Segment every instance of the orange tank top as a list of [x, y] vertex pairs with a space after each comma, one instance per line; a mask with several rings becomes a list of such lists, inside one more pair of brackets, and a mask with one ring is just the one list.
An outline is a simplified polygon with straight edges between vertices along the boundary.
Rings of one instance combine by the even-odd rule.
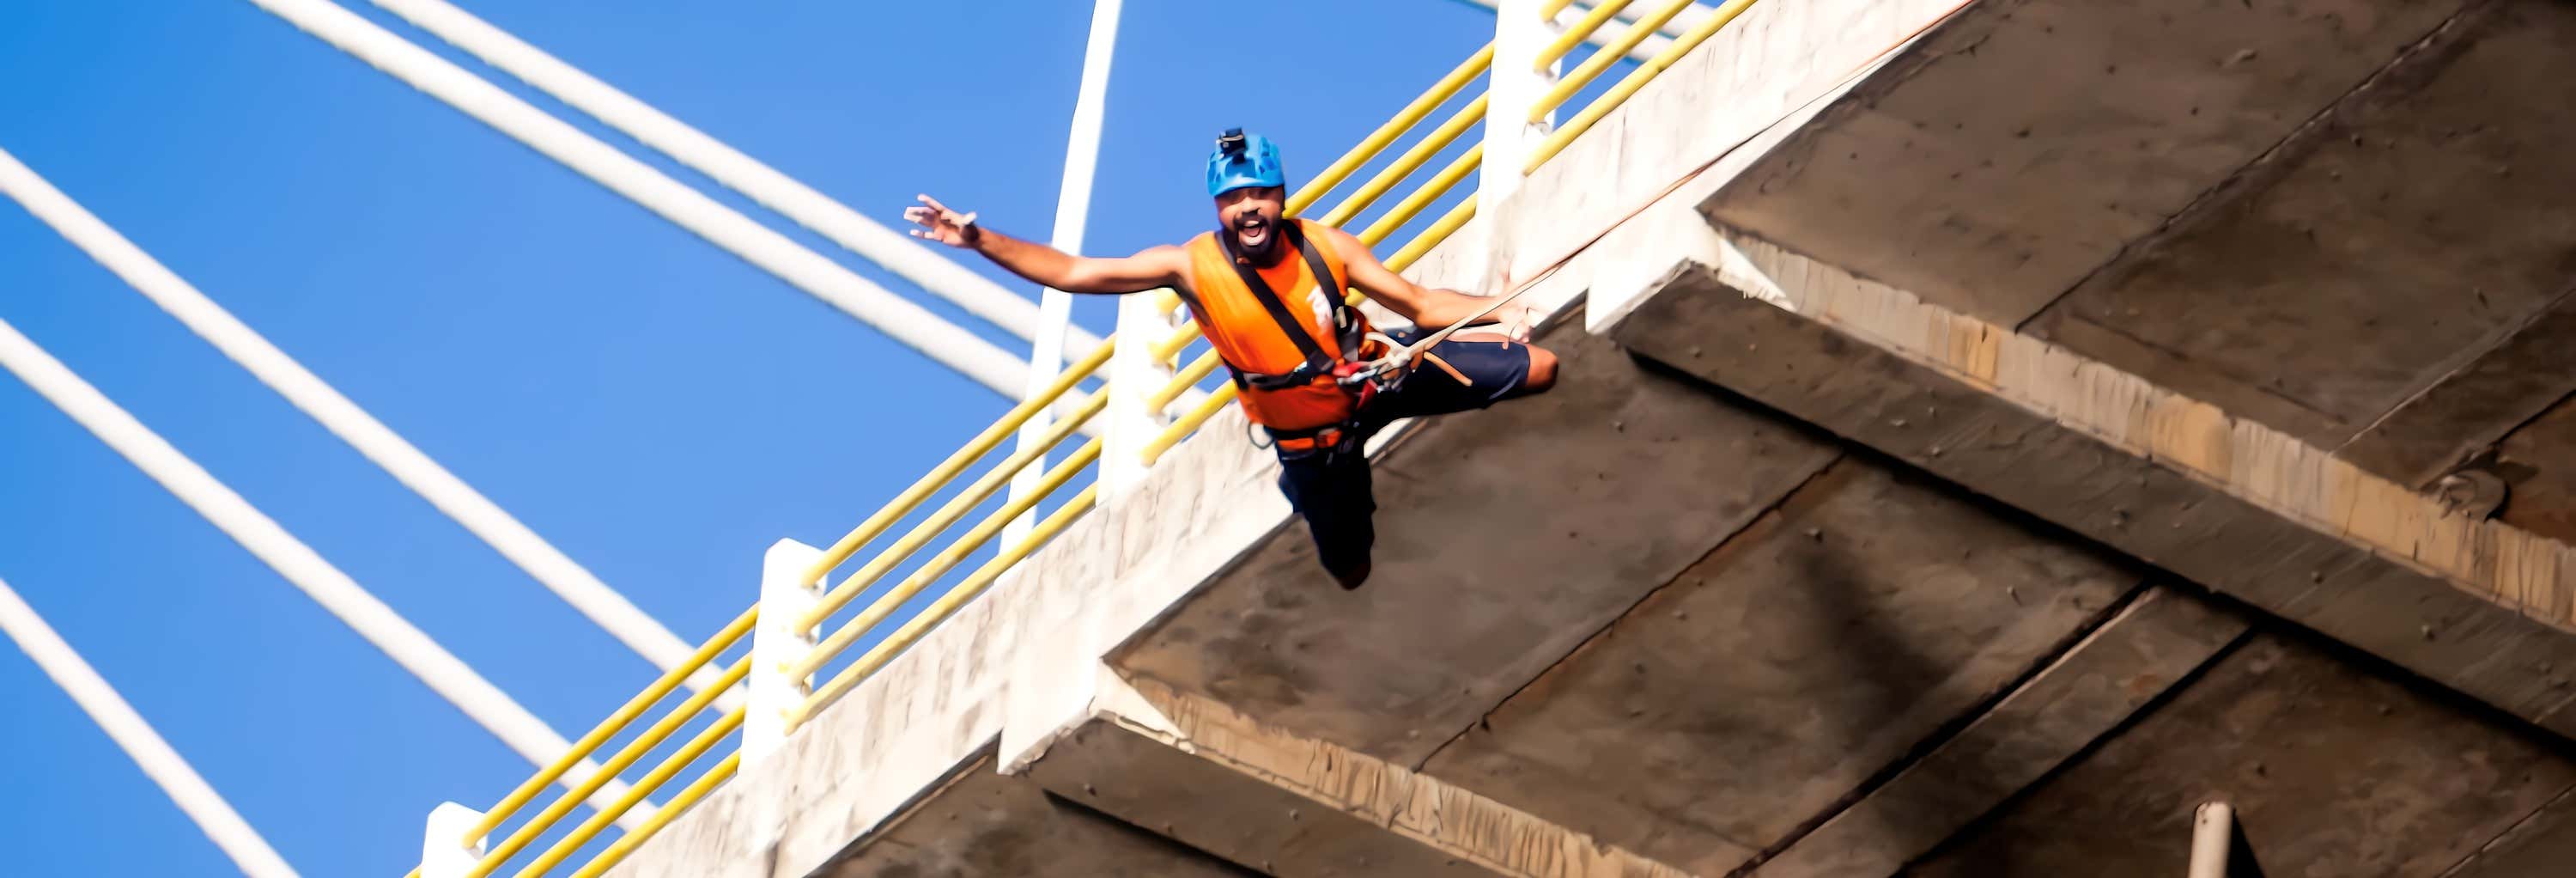
[[[1242, 375], [1287, 376], [1308, 358], [1238, 274], [1229, 247], [1213, 231], [1197, 235], [1184, 246], [1192, 261], [1189, 282], [1193, 294], [1184, 298], [1219, 356], [1237, 373], [1240, 404], [1253, 422], [1280, 431], [1306, 430], [1346, 423], [1355, 413], [1357, 398], [1326, 374], [1306, 383], [1275, 389], [1254, 388], [1241, 381]], [[1295, 219], [1298, 234], [1280, 242], [1288, 251], [1274, 264], [1255, 272], [1328, 357], [1342, 360], [1341, 334], [1334, 321], [1337, 292], [1348, 288], [1345, 264], [1333, 251], [1317, 224]], [[1332, 275], [1330, 288], [1319, 285], [1312, 269], [1296, 248], [1297, 237], [1311, 243]], [[1369, 330], [1365, 317], [1353, 308], [1342, 308], [1363, 334]], [[1372, 343], [1357, 355], [1362, 358], [1380, 355]]]

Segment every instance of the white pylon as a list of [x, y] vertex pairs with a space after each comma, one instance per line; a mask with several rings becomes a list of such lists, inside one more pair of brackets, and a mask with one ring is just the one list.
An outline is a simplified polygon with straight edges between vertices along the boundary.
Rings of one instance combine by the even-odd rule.
[[295, 878], [296, 872], [101, 676], [4, 581], [0, 579], [0, 632], [5, 632], [179, 808], [246, 875], [255, 878]]
[[[1073, 115], [1050, 245], [1066, 253], [1081, 253], [1105, 113], [1106, 93], [1116, 42], [1122, 0], [1095, 0]], [[1042, 292], [1041, 325], [1060, 331], [1041, 332], [1033, 341], [1028, 379], [1023, 398], [1033, 398], [1050, 387], [1063, 367], [1064, 346], [1070, 326], [1071, 293], [1048, 288]], [[1016, 500], [1036, 490], [1043, 481], [1046, 457], [1041, 453], [1011, 480], [1009, 497]], [[1023, 426], [1017, 437], [1018, 450], [1029, 451], [1050, 432], [1051, 413], [1041, 409]], [[1005, 525], [1000, 545], [1015, 545], [1034, 530], [1038, 512], [1034, 508]]]
[[[568, 741], [337, 568], [114, 403], [5, 321], [0, 319], [0, 367], [11, 372], [399, 664], [530, 762], [543, 767], [570, 750]], [[599, 766], [586, 758], [564, 773], [558, 783], [570, 788], [595, 774]], [[622, 781], [610, 780], [588, 800], [597, 807], [614, 803], [627, 789]], [[639, 827], [653, 809], [643, 806], [620, 818], [620, 826]]]

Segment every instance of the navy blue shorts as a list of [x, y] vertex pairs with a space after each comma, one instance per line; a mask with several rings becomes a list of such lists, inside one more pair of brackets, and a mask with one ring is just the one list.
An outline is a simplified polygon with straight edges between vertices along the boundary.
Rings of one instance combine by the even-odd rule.
[[[1526, 394], [1531, 360], [1526, 343], [1451, 338], [1434, 345], [1429, 351], [1469, 379], [1465, 385], [1429, 360], [1421, 361], [1396, 389], [1378, 394], [1362, 412], [1358, 436], [1333, 448], [1277, 452], [1283, 466], [1278, 486], [1306, 522], [1322, 565], [1336, 576], [1355, 571], [1368, 562], [1374, 542], [1372, 481], [1364, 452], [1364, 440], [1397, 420], [1481, 409], [1494, 403]], [[1411, 344], [1417, 333], [1388, 333], [1402, 344]]]

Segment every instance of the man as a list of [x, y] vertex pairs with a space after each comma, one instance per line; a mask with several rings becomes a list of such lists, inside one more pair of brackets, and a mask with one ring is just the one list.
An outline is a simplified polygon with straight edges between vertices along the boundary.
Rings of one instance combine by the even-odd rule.
[[[1284, 218], [1285, 176], [1277, 148], [1265, 137], [1228, 130], [1207, 162], [1207, 187], [1217, 209], [1218, 228], [1177, 246], [1164, 244], [1124, 258], [1082, 258], [994, 231], [924, 195], [905, 217], [923, 227], [912, 234], [978, 252], [1019, 277], [1072, 294], [1125, 294], [1168, 287], [1178, 291], [1236, 381], [1243, 411], [1271, 437], [1282, 466], [1279, 487], [1307, 523], [1322, 566], [1346, 589], [1357, 589], [1369, 577], [1375, 504], [1363, 443], [1395, 420], [1484, 408], [1497, 401], [1544, 392], [1555, 380], [1556, 356], [1526, 343], [1536, 315], [1524, 306], [1506, 306], [1487, 319], [1505, 329], [1457, 332], [1428, 349], [1424, 365], [1383, 386], [1355, 373], [1359, 364], [1382, 360], [1392, 349], [1474, 315], [1492, 302], [1454, 290], [1424, 288], [1389, 271], [1356, 237], [1334, 227]], [[1379, 334], [1345, 299], [1343, 290], [1354, 287], [1419, 328], [1411, 333]]]

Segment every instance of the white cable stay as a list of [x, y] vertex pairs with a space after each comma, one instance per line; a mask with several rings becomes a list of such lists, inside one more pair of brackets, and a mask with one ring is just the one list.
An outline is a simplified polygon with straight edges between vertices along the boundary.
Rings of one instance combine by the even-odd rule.
[[[1095, 0], [1068, 138], [1068, 146], [1049, 245], [1069, 253], [1081, 253], [1105, 114], [1105, 101], [1122, 4], [1121, 0]], [[1029, 372], [1023, 398], [1033, 398], [1045, 391], [1062, 367], [1064, 334], [1044, 334], [1033, 340]], [[1041, 326], [1068, 327], [1072, 295], [1058, 289], [1042, 290]], [[1010, 497], [1015, 500], [1036, 491], [1043, 482], [1044, 456], [1042, 452], [1010, 482]], [[1051, 417], [1042, 410], [1020, 430], [1016, 447], [1025, 452], [1034, 449], [1049, 431]], [[1034, 530], [1038, 511], [1034, 507], [1005, 525], [1001, 545], [1015, 545]]]
[[[829, 197], [444, 0], [371, 0], [375, 5], [665, 155], [978, 316], [1023, 338], [1034, 340], [1046, 325], [1039, 308], [1027, 299], [872, 220]], [[1059, 342], [1086, 353], [1102, 343], [1099, 336], [1068, 326]], [[1048, 371], [1050, 380], [1063, 364], [1060, 359]]]
[[[383, 652], [534, 765], [546, 766], [569, 750], [569, 743], [510, 697], [136, 419], [6, 322], [0, 319], [0, 366], [7, 369]], [[595, 806], [611, 804], [627, 790], [623, 781], [611, 780], [587, 800]], [[597, 773], [597, 764], [585, 758], [559, 779], [569, 788]], [[655, 809], [647, 806], [628, 811], [618, 823], [632, 831]]]
[[1007, 397], [1017, 398], [1024, 375], [1023, 360], [710, 198], [438, 56], [327, 0], [248, 0], [306, 32], [489, 125], [924, 354]]
[[0, 632], [5, 632], [173, 802], [244, 874], [253, 878], [294, 878], [298, 874], [113, 688], [4, 581], [0, 579]]
[[[0, 190], [269, 387], [499, 553], [662, 671], [680, 665], [694, 653], [692, 647], [497, 505], [458, 478], [12, 156], [0, 148]], [[701, 691], [718, 683], [718, 673], [703, 669], [689, 678], [690, 687]], [[729, 710], [741, 697], [727, 692], [722, 708]]]

